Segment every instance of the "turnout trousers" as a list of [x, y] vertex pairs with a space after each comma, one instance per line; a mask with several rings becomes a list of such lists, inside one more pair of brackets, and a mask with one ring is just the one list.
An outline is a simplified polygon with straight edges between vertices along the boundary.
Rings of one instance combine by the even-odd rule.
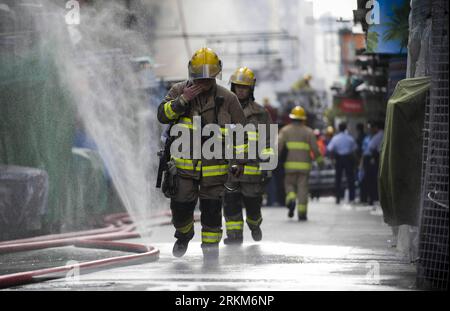
[[290, 201], [296, 200], [296, 208], [299, 215], [306, 215], [307, 213], [309, 186], [308, 188], [309, 171], [305, 171], [293, 172], [287, 172], [285, 175], [286, 204], [287, 206]]
[[258, 183], [240, 182], [239, 185], [238, 190], [231, 192], [227, 190], [225, 191], [224, 202], [224, 213], [226, 224], [227, 237], [238, 237], [242, 235], [244, 225], [243, 216], [243, 207], [246, 211], [246, 222], [248, 226], [252, 231], [260, 227], [262, 220], [261, 208], [262, 202], [262, 184]]
[[224, 189], [223, 184], [206, 186], [202, 183], [202, 179], [198, 180], [177, 176], [179, 183], [177, 194], [171, 200], [170, 206], [172, 213], [172, 222], [176, 230], [174, 237], [183, 240], [189, 240], [193, 238], [194, 234], [194, 210], [199, 199], [200, 201], [202, 235], [202, 246], [211, 246], [218, 245], [222, 237], [222, 201]]

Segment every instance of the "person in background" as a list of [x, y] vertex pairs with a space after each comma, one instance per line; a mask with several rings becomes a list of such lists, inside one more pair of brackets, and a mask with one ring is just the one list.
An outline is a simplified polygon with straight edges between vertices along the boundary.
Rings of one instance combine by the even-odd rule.
[[311, 85], [312, 75], [308, 74], [305, 74], [302, 78], [298, 80], [291, 86], [291, 90], [294, 91], [310, 90], [312, 89]]
[[[318, 148], [322, 158], [324, 158], [326, 154], [326, 146], [324, 138], [319, 129], [314, 129], [313, 133], [316, 137], [317, 145]], [[315, 189], [314, 190], [314, 186], [312, 190], [311, 188], [310, 191], [311, 198], [315, 198], [319, 199], [321, 194], [319, 190]], [[315, 159], [314, 153], [311, 151], [310, 153], [311, 159]], [[320, 173], [319, 171], [319, 175], [320, 177]]]
[[368, 185], [369, 201], [369, 205], [373, 205], [375, 201], [378, 201], [378, 176], [379, 160], [384, 134], [384, 122], [380, 121], [375, 122], [370, 122], [369, 124], [370, 126], [371, 138], [368, 145], [369, 160], [368, 169]]
[[333, 126], [327, 126], [327, 127], [324, 134], [325, 138], [324, 140], [326, 145], [328, 145], [334, 135], [334, 130]]
[[231, 85], [231, 91], [237, 96], [246, 117], [247, 123], [255, 126], [255, 130], [247, 132], [249, 142], [253, 141], [258, 145], [257, 150], [261, 149], [261, 153], [257, 155], [257, 159], [249, 159], [245, 165], [243, 174], [238, 178], [231, 175], [229, 178], [229, 183], [232, 187], [226, 187], [223, 204], [223, 208], [225, 220], [227, 237], [223, 240], [226, 245], [238, 245], [243, 243], [244, 220], [243, 215], [243, 207], [246, 211], [246, 222], [251, 232], [252, 237], [254, 241], [260, 241], [262, 238], [261, 224], [263, 220], [261, 211], [262, 199], [266, 183], [272, 176], [271, 172], [265, 171], [261, 171], [260, 166], [261, 158], [261, 154], [273, 155], [275, 151], [271, 147], [270, 135], [266, 135], [265, 148], [259, 148], [259, 127], [265, 127], [266, 133], [270, 133], [270, 126], [272, 122], [270, 115], [264, 107], [255, 102], [254, 93], [256, 81], [254, 72], [249, 67], [240, 67], [233, 74], [230, 79]]
[[363, 141], [366, 136], [366, 134], [364, 130], [364, 124], [362, 123], [358, 123], [356, 126], [356, 130], [357, 134], [356, 138], [357, 148], [356, 154], [358, 161], [362, 158], [362, 147]]
[[[266, 203], [267, 206], [278, 206], [282, 204], [278, 203], [283, 201], [278, 198], [281, 197], [281, 198], [285, 195], [279, 195], [280, 192], [278, 184], [282, 184], [283, 177], [280, 178], [280, 169], [278, 165], [277, 168], [273, 172], [272, 177], [266, 186], [267, 200]], [[272, 106], [268, 97], [263, 97], [263, 105], [269, 114], [273, 122], [274, 123], [278, 123], [278, 109]]]
[[315, 129], [313, 132], [316, 137], [317, 141], [317, 144], [320, 152], [322, 156], [325, 156], [326, 152], [326, 143], [324, 138], [319, 129]]
[[312, 129], [305, 125], [307, 118], [305, 110], [300, 106], [294, 107], [289, 115], [293, 123], [286, 126], [281, 129], [278, 137], [278, 149], [279, 155], [286, 151], [286, 160], [284, 163], [285, 173], [286, 205], [289, 211], [287, 216], [290, 218], [294, 217], [295, 208], [297, 208], [299, 222], [307, 220], [307, 211], [309, 188], [308, 181], [312, 165], [311, 151], [313, 152], [314, 160], [318, 164], [320, 169], [323, 167], [323, 159], [318, 148], [315, 136]]
[[327, 150], [335, 160], [335, 188], [336, 204], [339, 204], [343, 193], [341, 186], [342, 173], [345, 171], [349, 190], [349, 200], [351, 204], [354, 200], [355, 196], [354, 173], [355, 165], [355, 152], [357, 148], [357, 145], [353, 137], [346, 132], [347, 126], [345, 122], [339, 123], [339, 133], [332, 138], [327, 147]]
[[[362, 157], [360, 161], [359, 167], [358, 178], [360, 185], [360, 203], [368, 203], [369, 191], [369, 181], [368, 174], [371, 154], [369, 150], [369, 143], [372, 137], [369, 131], [368, 134], [364, 137], [361, 148], [362, 148]], [[371, 126], [368, 124], [368, 129]]]
[[366, 136], [365, 131], [364, 124], [362, 123], [357, 123], [356, 126], [356, 139], [355, 139], [357, 144], [356, 157], [356, 163], [358, 164], [357, 168], [355, 165], [355, 174], [358, 186], [359, 192], [359, 199], [361, 203], [361, 198], [363, 190], [362, 191], [361, 181], [359, 177], [360, 175], [359, 164], [361, 163], [362, 159], [362, 152], [363, 154], [362, 147], [363, 141]]

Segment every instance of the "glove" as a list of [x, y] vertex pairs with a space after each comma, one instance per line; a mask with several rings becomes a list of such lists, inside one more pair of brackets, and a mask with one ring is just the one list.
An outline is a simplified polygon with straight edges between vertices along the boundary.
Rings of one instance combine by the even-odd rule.
[[230, 167], [230, 171], [233, 176], [237, 178], [238, 178], [243, 174], [244, 170], [244, 166], [241, 164], [235, 164]]
[[165, 173], [164, 180], [162, 186], [162, 191], [167, 198], [173, 198], [176, 194], [178, 190], [177, 170], [174, 163], [171, 161], [166, 165], [168, 165], [168, 169]]

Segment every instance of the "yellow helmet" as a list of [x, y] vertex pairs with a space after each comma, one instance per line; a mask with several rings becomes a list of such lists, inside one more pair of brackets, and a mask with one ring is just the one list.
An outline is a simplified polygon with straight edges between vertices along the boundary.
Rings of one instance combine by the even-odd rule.
[[290, 119], [299, 120], [305, 120], [307, 119], [305, 110], [301, 106], [297, 106], [292, 109], [290, 114], [289, 115]]
[[222, 69], [222, 65], [221, 61], [215, 52], [211, 49], [206, 47], [200, 49], [195, 52], [190, 61], [188, 66], [189, 74], [189, 78], [194, 80], [197, 79], [215, 79], [220, 74]]
[[312, 76], [309, 74], [305, 74], [303, 78], [303, 79], [308, 81], [312, 79]]
[[256, 79], [253, 71], [247, 67], [239, 67], [233, 74], [230, 79], [230, 83], [241, 85], [253, 87], [255, 86]]
[[332, 126], [328, 126], [326, 129], [326, 134], [329, 135], [333, 135], [334, 133], [334, 128]]

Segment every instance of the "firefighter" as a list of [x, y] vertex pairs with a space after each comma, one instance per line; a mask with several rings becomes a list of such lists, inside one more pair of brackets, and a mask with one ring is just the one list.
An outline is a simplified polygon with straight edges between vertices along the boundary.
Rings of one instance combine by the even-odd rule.
[[331, 156], [335, 159], [335, 186], [336, 204], [339, 204], [342, 196], [343, 196], [343, 189], [341, 189], [341, 183], [342, 173], [345, 172], [349, 193], [349, 201], [353, 203], [355, 196], [355, 185], [354, 181], [355, 173], [355, 152], [357, 149], [357, 145], [353, 137], [347, 133], [347, 125], [345, 122], [341, 122], [338, 127], [339, 129], [339, 133], [333, 137], [327, 146], [327, 150]]
[[283, 148], [287, 150], [287, 156], [284, 164], [285, 172], [286, 205], [289, 209], [288, 216], [291, 219], [294, 215], [295, 207], [297, 207], [298, 217], [298, 221], [307, 220], [308, 188], [308, 181], [312, 160], [310, 151], [312, 151], [315, 160], [321, 169], [323, 166], [323, 158], [319, 151], [315, 136], [312, 129], [306, 126], [305, 122], [307, 118], [305, 111], [301, 106], [295, 106], [292, 110], [288, 117], [292, 120], [292, 123], [286, 126], [281, 129], [278, 138], [279, 155], [283, 152]]
[[[205, 260], [218, 258], [218, 246], [222, 236], [222, 202], [225, 183], [227, 179], [230, 164], [224, 159], [205, 159], [202, 153], [201, 159], [197, 159], [193, 156], [194, 150], [194, 144], [190, 144], [190, 156], [181, 158], [172, 157], [176, 170], [176, 188], [171, 197], [170, 206], [172, 213], [172, 221], [175, 228], [175, 235], [176, 241], [173, 248], [173, 255], [178, 258], [184, 255], [188, 247], [188, 243], [194, 237], [194, 221], [193, 214], [198, 198], [200, 203], [202, 233], [201, 238], [201, 246]], [[208, 48], [201, 48], [194, 53], [188, 65], [189, 80], [178, 83], [171, 88], [158, 108], [158, 120], [164, 124], [172, 123], [189, 129], [191, 133], [196, 130], [193, 120], [195, 116], [201, 117], [201, 127], [210, 124], [218, 124], [221, 128], [221, 134], [226, 132], [225, 124], [245, 124], [245, 116], [236, 95], [227, 89], [216, 84], [216, 78], [221, 73], [222, 67], [221, 61], [215, 52]], [[243, 171], [243, 163], [236, 163], [234, 173], [238, 177]], [[223, 137], [212, 137], [223, 141]]]
[[334, 135], [334, 130], [333, 126], [327, 126], [327, 127], [324, 134], [325, 136], [325, 145], [327, 146], [328, 144], [331, 140]]
[[[261, 208], [264, 189], [271, 176], [271, 172], [260, 170], [259, 159], [249, 159], [244, 168], [243, 174], [238, 178], [231, 176], [228, 184], [232, 187], [226, 187], [224, 199], [224, 212], [227, 236], [224, 240], [225, 244], [243, 244], [243, 233], [244, 225], [242, 208], [245, 207], [246, 211], [246, 223], [251, 231], [252, 239], [259, 242], [262, 238], [262, 232], [260, 226], [262, 222]], [[256, 150], [260, 149], [257, 145], [259, 137], [258, 134], [258, 125], [262, 124], [266, 126], [266, 139], [264, 148], [261, 146], [261, 152], [267, 155], [274, 153], [271, 147], [270, 134], [270, 124], [272, 124], [272, 120], [267, 110], [262, 106], [255, 102], [254, 93], [254, 89], [256, 80], [253, 71], [246, 67], [241, 67], [236, 70], [230, 79], [231, 85], [231, 91], [236, 94], [243, 109], [248, 124], [253, 124], [256, 130], [247, 132], [249, 145], [254, 141]]]
[[[326, 152], [326, 145], [324, 137], [321, 134], [321, 133], [319, 129], [315, 129], [313, 132], [316, 137], [317, 144], [320, 152], [322, 156], [325, 156]], [[313, 159], [313, 154], [312, 157]], [[312, 154], [312, 151], [311, 152]]]

